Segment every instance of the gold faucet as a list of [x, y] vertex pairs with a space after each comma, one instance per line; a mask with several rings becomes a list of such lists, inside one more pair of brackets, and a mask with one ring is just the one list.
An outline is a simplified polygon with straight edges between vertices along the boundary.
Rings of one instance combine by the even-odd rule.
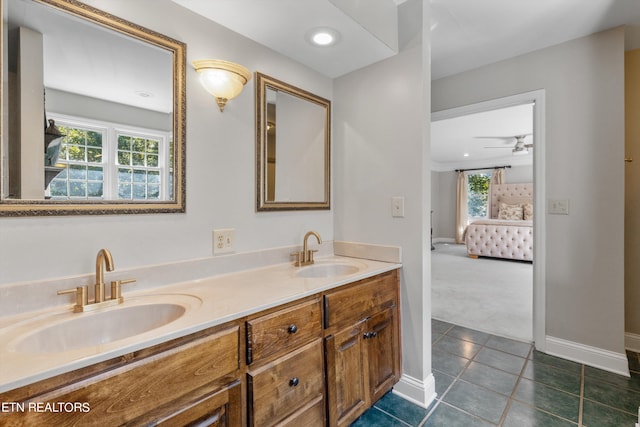
[[315, 236], [319, 245], [322, 241], [320, 235], [315, 231], [310, 231], [305, 234], [303, 241], [303, 248], [301, 252], [297, 252], [293, 254], [297, 257], [296, 266], [303, 266], [310, 265], [314, 263], [313, 254], [318, 250], [308, 250], [308, 240], [310, 236]]
[[103, 263], [104, 267], [107, 271], [113, 271], [114, 268], [112, 256], [109, 250], [105, 248], [99, 250], [96, 259], [96, 279], [94, 287], [95, 287], [95, 298], [94, 303], [99, 303], [105, 301], [105, 291], [104, 274]]
[[79, 286], [75, 288], [57, 291], [58, 295], [76, 293], [76, 303], [73, 312], [83, 312], [93, 310], [99, 308], [116, 305], [123, 302], [123, 298], [121, 292], [121, 285], [135, 282], [135, 279], [111, 281], [111, 292], [110, 299], [105, 300], [105, 294], [104, 271], [114, 271], [114, 265], [112, 255], [107, 248], [100, 249], [96, 257], [96, 272], [94, 288], [95, 290], [95, 299], [91, 302], [88, 301], [88, 286]]

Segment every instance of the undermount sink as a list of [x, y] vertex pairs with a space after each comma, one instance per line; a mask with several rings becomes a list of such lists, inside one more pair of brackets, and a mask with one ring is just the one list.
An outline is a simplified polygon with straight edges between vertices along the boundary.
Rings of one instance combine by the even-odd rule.
[[68, 319], [41, 327], [36, 327], [34, 332], [31, 332], [15, 341], [14, 351], [28, 353], [55, 353], [110, 343], [144, 333], [171, 323], [183, 316], [189, 308], [189, 304], [181, 304], [170, 302], [153, 302], [145, 304], [125, 306], [118, 306], [107, 310], [84, 313], [72, 313]]
[[343, 276], [353, 274], [359, 271], [360, 267], [354, 264], [342, 263], [317, 263], [300, 269], [296, 274], [298, 277], [309, 278], [325, 278]]

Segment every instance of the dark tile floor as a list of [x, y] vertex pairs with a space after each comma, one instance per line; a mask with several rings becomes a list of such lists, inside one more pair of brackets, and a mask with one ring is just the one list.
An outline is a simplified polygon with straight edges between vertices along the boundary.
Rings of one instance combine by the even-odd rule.
[[629, 364], [632, 376], [628, 378], [535, 351], [529, 344], [503, 338], [432, 319], [432, 369], [436, 384], [437, 399], [428, 410], [415, 405], [390, 392], [353, 423], [352, 427], [422, 426], [427, 427], [474, 427], [479, 426], [530, 427], [568, 427], [572, 426], [595, 427], [635, 427], [640, 402], [640, 360], [637, 353], [628, 352]]

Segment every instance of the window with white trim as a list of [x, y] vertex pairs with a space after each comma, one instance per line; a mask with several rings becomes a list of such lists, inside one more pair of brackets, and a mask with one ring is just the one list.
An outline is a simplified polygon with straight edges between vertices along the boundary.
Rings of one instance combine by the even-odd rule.
[[65, 136], [61, 143], [60, 155], [56, 165], [65, 168], [50, 182], [49, 193], [52, 200], [93, 200], [98, 199], [111, 200], [156, 201], [170, 200], [173, 196], [172, 185], [172, 154], [169, 135], [166, 133], [102, 122], [61, 116], [49, 115], [55, 119], [58, 127]]

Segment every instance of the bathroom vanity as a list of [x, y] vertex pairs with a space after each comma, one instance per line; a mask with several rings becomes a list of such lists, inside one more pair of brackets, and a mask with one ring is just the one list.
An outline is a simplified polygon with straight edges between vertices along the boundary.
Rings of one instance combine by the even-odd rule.
[[[113, 352], [107, 344], [104, 352], [118, 356], [105, 358], [98, 354], [69, 364], [76, 369], [54, 375], [56, 368], [39, 375], [39, 379], [0, 393], [0, 401], [24, 405], [26, 410], [0, 414], [0, 425], [119, 425], [308, 426], [348, 426], [400, 379], [399, 264], [358, 260], [360, 273], [340, 275], [338, 279], [300, 277], [290, 265], [238, 273], [215, 279], [236, 287], [239, 282], [255, 281], [255, 289], [245, 289], [249, 302], [237, 301], [236, 315], [220, 316], [215, 311], [233, 303], [205, 294], [216, 289], [216, 283], [198, 281], [175, 288], [203, 299], [191, 322], [200, 322], [197, 327], [182, 324], [181, 331], [155, 336], [144, 346], [136, 345], [134, 351]], [[255, 298], [264, 299], [260, 305], [251, 302], [250, 293], [257, 293], [260, 285], [270, 288]], [[324, 275], [322, 262], [303, 272]], [[29, 411], [29, 404], [44, 406], [61, 410]], [[211, 302], [213, 319], [201, 323]], [[71, 411], [64, 404], [87, 405]], [[46, 364], [47, 354], [32, 359]], [[335, 262], [323, 266], [335, 274]], [[281, 283], [269, 285], [271, 279], [279, 278]], [[266, 292], [271, 298], [264, 302]]]

